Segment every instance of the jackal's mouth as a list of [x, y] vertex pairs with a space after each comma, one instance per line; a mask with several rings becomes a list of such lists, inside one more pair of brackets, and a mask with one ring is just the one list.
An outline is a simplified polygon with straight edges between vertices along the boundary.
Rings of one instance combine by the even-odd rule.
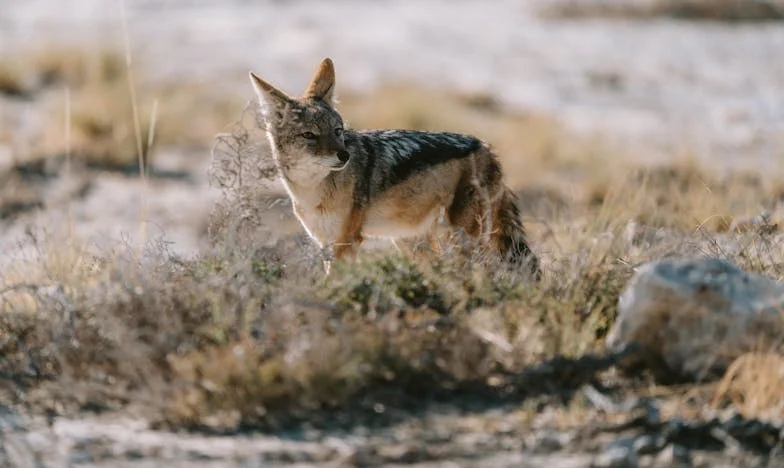
[[334, 172], [340, 171], [344, 169], [348, 166], [349, 162], [348, 160], [346, 161], [341, 163], [333, 166], [329, 169], [332, 171], [336, 171]]

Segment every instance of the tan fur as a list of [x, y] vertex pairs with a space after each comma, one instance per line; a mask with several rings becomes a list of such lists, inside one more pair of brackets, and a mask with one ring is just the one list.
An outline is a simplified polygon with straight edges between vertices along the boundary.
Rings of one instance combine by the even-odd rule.
[[515, 262], [527, 257], [532, 271], [538, 274], [538, 262], [528, 249], [514, 194], [503, 184], [500, 162], [489, 146], [467, 135], [405, 131], [357, 131], [343, 128], [342, 118], [332, 106], [335, 83], [334, 65], [330, 59], [324, 59], [301, 98], [292, 98], [251, 72], [251, 80], [261, 103], [273, 153], [282, 181], [292, 201], [295, 214], [307, 232], [322, 248], [330, 247], [336, 259], [354, 256], [365, 237], [403, 238], [422, 235], [432, 236], [436, 223], [443, 215], [450, 225], [463, 230], [503, 256]]

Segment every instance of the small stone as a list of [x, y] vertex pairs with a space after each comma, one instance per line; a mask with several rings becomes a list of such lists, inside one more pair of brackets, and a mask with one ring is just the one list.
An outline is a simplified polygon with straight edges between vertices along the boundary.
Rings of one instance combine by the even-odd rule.
[[539, 436], [537, 442], [536, 449], [543, 452], [553, 452], [559, 450], [563, 447], [563, 444], [559, 437], [552, 433], [546, 433]]
[[687, 447], [672, 444], [662, 450], [656, 458], [655, 466], [663, 466], [677, 468], [684, 468], [692, 466], [691, 454]]
[[660, 435], [648, 434], [635, 438], [633, 445], [635, 452], [639, 455], [645, 455], [657, 453], [665, 446], [665, 440]]
[[600, 454], [595, 457], [591, 464], [591, 468], [633, 468], [639, 466], [639, 459], [633, 447], [633, 439], [622, 439], [612, 443]]

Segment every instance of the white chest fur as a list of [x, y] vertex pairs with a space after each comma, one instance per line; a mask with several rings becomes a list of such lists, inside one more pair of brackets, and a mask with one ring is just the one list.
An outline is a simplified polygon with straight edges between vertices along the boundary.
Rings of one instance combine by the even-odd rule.
[[308, 233], [317, 243], [321, 247], [330, 245], [337, 241], [348, 213], [344, 213], [345, 210], [337, 210], [323, 211], [316, 207], [300, 204], [294, 206], [294, 212], [300, 222]]
[[325, 189], [325, 183], [323, 179], [312, 185], [302, 185], [294, 183], [291, 179], [282, 178], [283, 183], [292, 201], [294, 213], [310, 237], [321, 247], [334, 243], [338, 238], [350, 208], [347, 203], [336, 203], [337, 200], [329, 199]]
[[325, 194], [324, 186], [326, 178], [330, 175], [331, 170], [313, 159], [309, 154], [288, 154], [282, 155], [275, 152], [275, 158], [281, 181], [293, 203], [294, 213], [310, 237], [316, 241], [320, 247], [333, 243], [338, 236], [342, 223], [341, 213], [324, 210]]

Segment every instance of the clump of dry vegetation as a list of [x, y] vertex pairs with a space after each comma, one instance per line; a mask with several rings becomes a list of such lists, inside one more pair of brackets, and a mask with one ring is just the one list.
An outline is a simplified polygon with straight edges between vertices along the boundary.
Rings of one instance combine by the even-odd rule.
[[[331, 276], [323, 277], [317, 256], [302, 247], [301, 237], [261, 246], [251, 237], [227, 237], [210, 252], [193, 259], [178, 259], [161, 250], [139, 257], [129, 252], [99, 253], [73, 248], [65, 259], [61, 245], [39, 241], [41, 260], [18, 281], [6, 273], [2, 295], [3, 375], [15, 377], [4, 383], [4, 399], [56, 408], [110, 408], [137, 400], [157, 402], [164, 426], [229, 431], [245, 428], [274, 428], [301, 422], [392, 420], [432, 400], [496, 404], [538, 395], [544, 390], [566, 397], [599, 374], [574, 375], [576, 363], [550, 374], [546, 383], [517, 378], [532, 367], [556, 357], [567, 360], [602, 352], [603, 339], [614, 320], [618, 295], [638, 263], [672, 253], [702, 253], [728, 257], [752, 270], [784, 279], [777, 234], [695, 228], [691, 208], [685, 201], [663, 220], [639, 215], [659, 208], [637, 203], [642, 189], [646, 200], [675, 195], [674, 186], [688, 194], [712, 182], [708, 175], [695, 176], [693, 168], [668, 167], [647, 172], [647, 179], [659, 183], [616, 183], [602, 202], [590, 201], [547, 220], [553, 232], [537, 244], [547, 260], [547, 276], [539, 284], [474, 255], [459, 237], [445, 240], [445, 254], [421, 251], [412, 257], [369, 250], [354, 264], [337, 264]], [[751, 404], [748, 390], [737, 390], [750, 379], [751, 367], [739, 363], [716, 389], [716, 405], [737, 404], [751, 414], [768, 414], [779, 401], [762, 395]], [[629, 236], [627, 225], [635, 219], [663, 236]], [[710, 192], [717, 202], [726, 203], [736, 195], [722, 181]], [[614, 381], [622, 388], [641, 385], [633, 379]], [[758, 196], [772, 195], [758, 188]]]
[[[81, 261], [80, 272], [59, 274], [45, 262], [39, 279], [3, 289], [3, 374], [17, 377], [15, 385], [49, 388], [54, 402], [82, 407], [163, 395], [166, 423], [176, 426], [230, 430], [242, 427], [273, 427], [311, 418], [320, 411], [357, 411], [354, 417], [373, 414], [379, 404], [398, 410], [416, 407], [433, 398], [464, 396], [501, 399], [506, 393], [523, 391], [524, 382], [498, 388], [493, 379], [510, 375], [553, 354], [575, 355], [594, 350], [612, 318], [621, 276], [597, 284], [599, 272], [583, 271], [568, 285], [553, 282], [541, 287], [529, 284], [520, 276], [503, 276], [474, 259], [453, 260], [429, 257], [420, 260], [371, 253], [357, 265], [342, 265], [327, 279], [314, 267], [307, 273], [286, 264], [298, 255], [292, 246], [279, 251], [207, 256], [187, 261], [160, 256], [160, 261], [101, 256]], [[39, 404], [32, 392], [25, 403]], [[72, 255], [83, 259], [87, 254], [80, 250]], [[61, 394], [62, 385], [68, 385], [68, 394]]]
[[550, 17], [565, 18], [623, 18], [644, 19], [664, 17], [691, 20], [705, 20], [734, 22], [749, 21], [767, 21], [784, 19], [784, 2], [777, 0], [632, 0], [558, 0], [545, 2], [541, 8], [543, 14]]

